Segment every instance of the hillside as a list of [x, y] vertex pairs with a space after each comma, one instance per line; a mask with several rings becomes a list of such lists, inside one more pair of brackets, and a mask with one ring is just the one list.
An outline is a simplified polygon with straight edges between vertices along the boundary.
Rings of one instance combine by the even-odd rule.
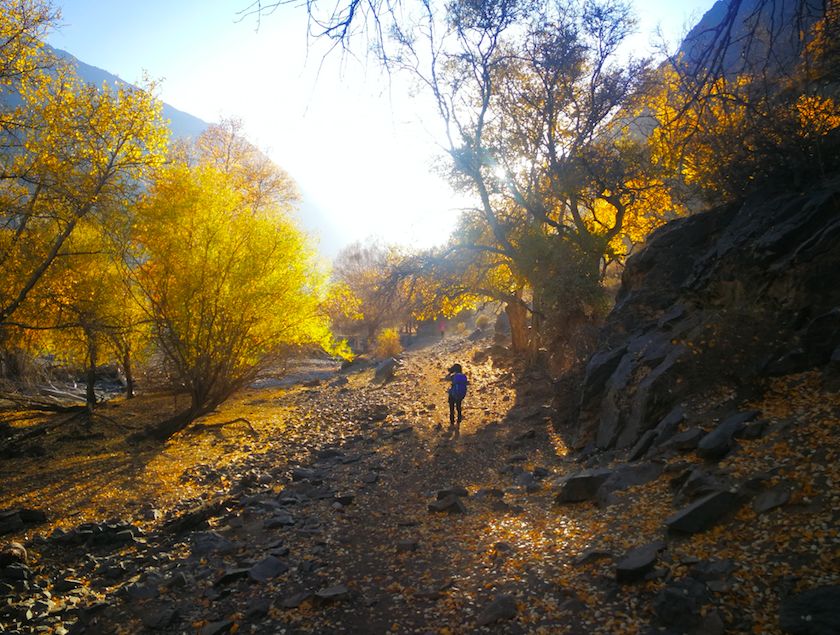
[[[197, 137], [208, 127], [208, 123], [186, 112], [179, 110], [164, 102], [163, 107], [163, 117], [168, 121], [173, 137], [178, 138], [186, 138]], [[122, 84], [126, 82], [110, 72], [88, 64], [76, 58], [71, 54], [60, 49], [50, 47], [60, 59], [67, 61], [76, 68], [80, 77], [86, 82], [99, 86], [104, 82], [110, 84]]]

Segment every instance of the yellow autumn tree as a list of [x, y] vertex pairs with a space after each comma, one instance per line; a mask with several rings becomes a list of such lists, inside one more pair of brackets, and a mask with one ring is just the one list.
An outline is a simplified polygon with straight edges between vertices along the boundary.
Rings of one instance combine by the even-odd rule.
[[4, 178], [0, 186], [0, 207], [2, 211], [0, 236], [0, 324], [8, 324], [57, 258], [67, 257], [67, 242], [85, 218], [110, 223], [114, 214], [126, 214], [123, 201], [139, 190], [147, 170], [163, 161], [166, 138], [158, 101], [152, 95], [153, 85], [142, 88], [85, 85], [66, 67], [35, 74], [19, 86], [22, 105], [10, 115], [17, 121], [22, 121], [22, 131], [15, 136], [19, 145], [0, 156]]
[[122, 368], [126, 382], [126, 395], [131, 398], [134, 390], [133, 365], [148, 338], [148, 326], [119, 260], [121, 251], [105, 227], [86, 219], [68, 239], [64, 256], [56, 260], [17, 315], [17, 319], [26, 321], [26, 328], [40, 334], [39, 345], [52, 352], [57, 360], [71, 367], [85, 368], [85, 399], [88, 410], [92, 411], [96, 404], [95, 385], [98, 365], [116, 361]]
[[334, 350], [328, 323], [319, 308], [322, 277], [316, 267], [303, 235], [275, 206], [253, 207], [230, 176], [208, 162], [192, 167], [177, 162], [163, 169], [135, 213], [133, 275], [144, 296], [157, 344], [190, 397], [190, 406], [150, 432], [163, 440], [187, 426], [191, 421], [215, 408], [249, 380], [264, 365], [298, 347], [315, 345]]

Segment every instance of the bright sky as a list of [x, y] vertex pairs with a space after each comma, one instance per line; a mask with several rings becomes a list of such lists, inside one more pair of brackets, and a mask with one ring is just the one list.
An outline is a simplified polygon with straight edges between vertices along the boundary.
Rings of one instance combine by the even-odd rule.
[[[242, 118], [247, 136], [293, 176], [303, 193], [302, 222], [316, 237], [324, 254], [331, 257], [340, 246], [374, 235], [385, 241], [423, 247], [444, 242], [453, 226], [460, 200], [431, 169], [439, 153], [431, 131], [436, 121], [395, 82], [389, 83], [373, 62], [332, 55], [323, 60], [323, 43], [315, 42], [307, 54], [306, 12], [295, 3], [263, 18], [258, 31], [255, 18], [238, 19], [236, 12], [246, 7], [252, 0], [111, 0], [55, 0], [62, 13], [62, 26], [49, 40], [53, 46], [64, 49], [83, 61], [136, 83], [146, 70], [151, 77], [164, 80], [159, 96], [170, 105], [213, 123], [226, 116]], [[641, 28], [632, 48], [643, 54], [658, 24], [671, 40], [676, 40], [714, 4], [714, 0], [635, 0]]]

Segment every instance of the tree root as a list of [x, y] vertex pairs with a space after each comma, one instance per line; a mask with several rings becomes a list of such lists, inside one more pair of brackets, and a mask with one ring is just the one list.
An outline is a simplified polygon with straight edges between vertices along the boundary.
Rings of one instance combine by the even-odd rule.
[[190, 434], [196, 434], [203, 431], [212, 430], [217, 430], [225, 426], [240, 422], [244, 422], [250, 430], [251, 434], [254, 438], [258, 438], [259, 434], [250, 421], [242, 416], [234, 419], [222, 422], [212, 423], [203, 423], [195, 424], [186, 431]]

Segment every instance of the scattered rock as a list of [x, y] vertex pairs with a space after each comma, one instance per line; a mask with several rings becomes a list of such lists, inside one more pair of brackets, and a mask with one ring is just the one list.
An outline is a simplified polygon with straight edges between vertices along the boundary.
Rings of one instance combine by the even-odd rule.
[[162, 630], [170, 626], [177, 616], [179, 611], [175, 608], [167, 607], [161, 608], [152, 608], [143, 611], [141, 619], [144, 626], [152, 630]]
[[280, 510], [271, 517], [265, 521], [264, 526], [268, 529], [273, 529], [281, 527], [285, 527], [294, 525], [296, 521], [292, 514], [284, 510]]
[[340, 584], [321, 589], [315, 593], [316, 597], [322, 600], [329, 600], [327, 601], [345, 599], [349, 594], [349, 589], [345, 586]]
[[368, 472], [361, 477], [361, 481], [365, 484], [372, 484], [376, 483], [379, 479], [379, 475], [375, 472]]
[[691, 632], [701, 623], [701, 606], [708, 601], [708, 593], [704, 584], [691, 578], [684, 578], [673, 583], [661, 590], [657, 595], [653, 603], [654, 611], [660, 623], [665, 626], [674, 628], [676, 632], [682, 633]]
[[840, 604], [840, 585], [834, 585], [814, 588], [784, 600], [780, 608], [779, 625], [783, 632], [793, 635], [835, 635], [840, 632], [840, 612], [838, 608]]
[[23, 545], [17, 542], [11, 542], [0, 549], [0, 568], [1, 568], [13, 563], [21, 563], [26, 564], [28, 560], [27, 552]]
[[785, 504], [789, 501], [791, 494], [791, 486], [787, 483], [783, 482], [759, 494], [753, 501], [753, 509], [758, 514], [762, 514]]
[[345, 493], [341, 494], [335, 494], [335, 501], [343, 506], [347, 506], [353, 503], [355, 499], [355, 494], [351, 493]]
[[192, 555], [200, 557], [215, 553], [222, 555], [231, 553], [236, 549], [236, 545], [220, 534], [214, 531], [193, 532], [191, 539], [191, 551]]
[[441, 500], [446, 498], [450, 496], [463, 497], [468, 497], [469, 493], [467, 489], [463, 487], [459, 486], [454, 486], [439, 490], [436, 495], [437, 500]]
[[268, 598], [256, 597], [250, 600], [244, 617], [249, 620], [259, 620], [266, 616], [271, 608], [271, 602]]
[[699, 442], [697, 448], [698, 455], [707, 460], [716, 460], [721, 458], [732, 449], [735, 436], [744, 428], [746, 423], [756, 418], [760, 414], [757, 410], [733, 414], [725, 419], [713, 430], [704, 436]]
[[476, 619], [476, 623], [478, 627], [486, 626], [502, 620], [509, 620], [515, 618], [518, 612], [515, 598], [510, 595], [501, 595], [496, 597], [494, 601], [482, 610]]
[[619, 583], [627, 583], [639, 580], [652, 571], [659, 552], [664, 548], [664, 543], [658, 541], [634, 548], [627, 552], [621, 560], [616, 564], [616, 578]]
[[590, 500], [594, 498], [600, 486], [612, 475], [613, 471], [605, 468], [588, 470], [563, 478], [559, 483], [559, 490], [555, 500], [558, 503], [565, 503], [580, 502]]
[[147, 581], [142, 583], [139, 582], [126, 585], [127, 586], [122, 587], [122, 592], [129, 598], [133, 600], [144, 600], [158, 597], [159, 593], [158, 585], [153, 581]]
[[243, 578], [248, 577], [251, 569], [249, 568], [229, 568], [214, 582], [214, 586], [222, 586]]
[[306, 601], [313, 597], [312, 593], [304, 591], [304, 592], [295, 593], [285, 598], [281, 601], [281, 606], [288, 609], [297, 608]]
[[658, 463], [650, 463], [628, 464], [622, 465], [610, 473], [597, 490], [596, 495], [599, 504], [607, 504], [609, 495], [613, 492], [624, 490], [631, 487], [645, 484], [659, 478], [663, 471], [663, 466]]
[[225, 620], [221, 621], [208, 622], [198, 631], [199, 635], [219, 635], [230, 631], [234, 623], [232, 621]]
[[428, 505], [429, 512], [456, 514], [461, 514], [466, 513], [467, 509], [461, 500], [461, 497], [453, 495], [449, 495], [442, 499], [434, 501]]
[[669, 530], [684, 533], [695, 533], [703, 531], [714, 525], [718, 520], [737, 509], [739, 502], [738, 496], [728, 491], [719, 491], [711, 494], [695, 502], [666, 519], [665, 523]]
[[415, 540], [403, 540], [396, 543], [396, 551], [399, 553], [415, 552], [419, 547], [419, 543]]
[[84, 586], [84, 582], [73, 578], [66, 577], [58, 580], [53, 584], [53, 591], [57, 593], [65, 593], [74, 589], [81, 588]]
[[698, 427], [692, 427], [684, 431], [676, 434], [668, 441], [663, 446], [667, 448], [672, 448], [682, 452], [694, 450], [698, 445], [700, 441], [705, 435], [704, 431]]
[[606, 558], [612, 558], [613, 554], [607, 551], [596, 549], [589, 549], [576, 556], [572, 562], [576, 565], [580, 565]]
[[292, 469], [291, 477], [293, 482], [297, 482], [305, 480], [316, 480], [321, 479], [321, 473], [314, 469], [302, 467], [299, 466]]
[[286, 572], [289, 568], [287, 564], [276, 557], [270, 555], [258, 562], [249, 569], [248, 574], [251, 579], [258, 582], [265, 582], [281, 574]]
[[376, 367], [374, 375], [374, 382], [383, 384], [391, 380], [399, 363], [396, 358], [391, 357], [383, 361], [379, 364]]

